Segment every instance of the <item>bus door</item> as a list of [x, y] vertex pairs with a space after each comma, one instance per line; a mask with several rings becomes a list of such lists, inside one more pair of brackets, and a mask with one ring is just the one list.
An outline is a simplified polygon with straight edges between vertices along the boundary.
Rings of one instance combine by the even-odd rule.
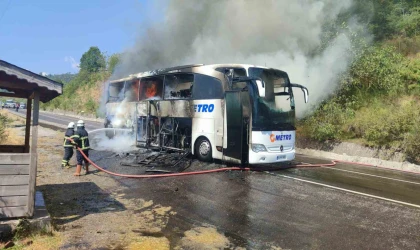
[[241, 160], [242, 162], [242, 151], [247, 149], [243, 149], [243, 116], [241, 95], [241, 91], [226, 91], [225, 94], [226, 116], [227, 132], [226, 130], [227, 142], [226, 148], [224, 148], [223, 153], [225, 156]]

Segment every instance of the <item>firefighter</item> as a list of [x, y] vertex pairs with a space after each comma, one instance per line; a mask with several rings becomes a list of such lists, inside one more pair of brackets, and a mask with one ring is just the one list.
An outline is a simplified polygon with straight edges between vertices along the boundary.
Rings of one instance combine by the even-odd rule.
[[65, 133], [63, 145], [64, 149], [64, 155], [61, 166], [64, 167], [68, 168], [70, 167], [69, 162], [74, 153], [73, 151], [73, 147], [74, 147], [72, 143], [69, 139], [75, 140], [73, 139], [75, 138], [74, 131], [74, 126], [75, 126], [74, 122], [70, 122], [67, 127], [67, 129]]
[[[75, 133], [75, 139], [74, 141], [78, 148], [80, 148], [86, 156], [87, 157], [89, 156], [88, 152], [90, 148], [88, 136], [88, 132], [85, 129], [83, 120], [79, 120], [76, 125], [77, 129]], [[83, 162], [85, 162], [85, 166], [86, 174], [90, 173], [89, 172], [89, 164], [86, 158], [84, 158], [84, 157], [78, 149], [76, 152], [77, 162], [76, 171], [73, 176], [80, 176], [80, 174], [82, 167]]]

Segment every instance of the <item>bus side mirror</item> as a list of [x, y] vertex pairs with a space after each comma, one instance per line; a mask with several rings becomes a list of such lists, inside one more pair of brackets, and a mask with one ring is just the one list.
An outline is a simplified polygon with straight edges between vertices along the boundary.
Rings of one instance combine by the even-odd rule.
[[301, 88], [303, 92], [304, 96], [305, 103], [308, 103], [309, 99], [309, 94], [307, 88], [303, 87], [304, 88]]
[[265, 89], [264, 82], [261, 80], [257, 80], [254, 82], [256, 82], [259, 92], [259, 96], [261, 97], [265, 97]]
[[308, 103], [309, 99], [309, 93], [307, 88], [299, 84], [291, 83], [290, 86], [293, 87], [297, 87], [301, 89], [304, 95], [304, 99], [305, 103]]

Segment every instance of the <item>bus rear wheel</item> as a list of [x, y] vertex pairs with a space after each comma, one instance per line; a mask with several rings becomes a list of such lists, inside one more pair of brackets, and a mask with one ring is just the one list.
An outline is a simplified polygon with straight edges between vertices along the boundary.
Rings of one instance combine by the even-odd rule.
[[195, 154], [199, 160], [203, 161], [208, 162], [212, 160], [212, 150], [210, 141], [206, 138], [202, 137], [203, 138], [199, 138], [195, 145]]

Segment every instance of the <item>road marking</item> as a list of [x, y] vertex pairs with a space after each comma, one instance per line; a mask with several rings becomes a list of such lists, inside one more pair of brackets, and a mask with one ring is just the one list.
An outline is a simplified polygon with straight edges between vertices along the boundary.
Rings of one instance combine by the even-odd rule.
[[420, 185], [420, 183], [416, 182], [409, 181], [387, 177], [381, 176], [370, 174], [354, 171], [337, 168], [329, 167], [321, 167], [324, 168], [333, 169], [335, 170], [347, 172], [363, 175], [375, 177], [380, 178], [392, 180], [402, 182], [418, 185]]
[[312, 184], [330, 188], [346, 192], [360, 195], [372, 198], [374, 198], [387, 201], [396, 203], [417, 208], [420, 208], [420, 205], [404, 202], [383, 197], [369, 194], [351, 190], [330, 185], [311, 181], [298, 178], [285, 175], [278, 174], [274, 174], [270, 173], [270, 174], [281, 177], [294, 180]]
[[[43, 114], [40, 114], [40, 116], [42, 116], [46, 117], [50, 119], [62, 121], [67, 123], [70, 121], [68, 120], [61, 119], [56, 117]], [[69, 118], [70, 120], [71, 122], [71, 118]]]
[[[50, 118], [50, 119], [54, 119], [59, 120], [67, 123], [65, 125], [69, 122], [73, 120], [71, 119], [75, 119], [78, 120], [76, 118], [65, 116], [59, 115], [63, 118], [67, 119], [69, 120], [65, 120], [63, 119], [57, 118], [53, 116], [42, 114], [42, 116]], [[85, 127], [91, 127], [96, 128], [96, 125], [103, 125], [99, 122], [89, 121], [85, 121]], [[96, 124], [93, 123], [98, 123]]]
[[[347, 172], [352, 173], [369, 176], [386, 179], [402, 182], [418, 185], [420, 185], [420, 183], [419, 182], [415, 182], [398, 179], [376, 175], [370, 174], [354, 171], [342, 169], [334, 167], [321, 166], [323, 167], [321, 168], [326, 168], [335, 170]], [[302, 164], [308, 165], [312, 165], [310, 163], [306, 163], [302, 162]]]

